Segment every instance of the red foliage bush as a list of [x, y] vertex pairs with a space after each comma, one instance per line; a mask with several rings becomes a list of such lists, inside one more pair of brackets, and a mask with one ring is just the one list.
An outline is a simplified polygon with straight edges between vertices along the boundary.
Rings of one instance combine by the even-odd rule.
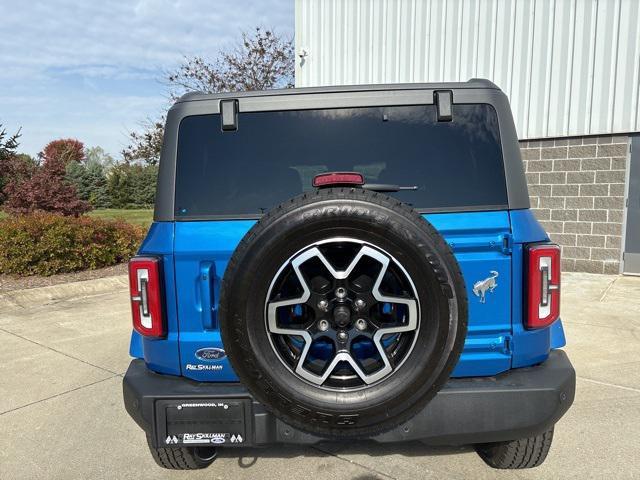
[[10, 184], [16, 185], [27, 180], [33, 176], [37, 168], [35, 162], [29, 157], [25, 155], [15, 155], [0, 160], [0, 204], [6, 200], [6, 192], [5, 188]]
[[42, 155], [43, 164], [37, 167], [27, 179], [20, 175], [13, 175], [4, 189], [6, 201], [3, 207], [10, 214], [25, 214], [37, 211], [51, 212], [69, 216], [77, 216], [90, 210], [91, 206], [88, 201], [79, 200], [75, 186], [68, 182], [65, 177], [67, 164], [72, 161], [82, 161], [84, 157], [83, 144], [77, 140], [67, 139], [50, 142], [45, 148]]
[[78, 218], [38, 212], [31, 215], [10, 217], [0, 221], [0, 273], [7, 273], [23, 275], [47, 275], [99, 268], [113, 265], [124, 262], [135, 254], [145, 234], [145, 228], [122, 221], [104, 220], [83, 216]]
[[80, 162], [85, 159], [84, 148], [84, 144], [78, 140], [68, 138], [70, 139], [63, 139], [55, 140], [46, 145], [41, 154], [45, 165], [52, 162], [61, 162], [65, 166], [72, 161]]

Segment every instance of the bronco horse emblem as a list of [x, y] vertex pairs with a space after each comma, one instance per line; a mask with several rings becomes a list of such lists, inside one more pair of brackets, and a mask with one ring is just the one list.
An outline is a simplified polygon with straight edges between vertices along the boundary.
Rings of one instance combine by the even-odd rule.
[[476, 282], [473, 286], [473, 293], [478, 297], [480, 297], [480, 303], [485, 303], [486, 301], [485, 295], [487, 291], [492, 293], [498, 285], [496, 279], [499, 274], [497, 271], [490, 271], [491, 276], [483, 280]]

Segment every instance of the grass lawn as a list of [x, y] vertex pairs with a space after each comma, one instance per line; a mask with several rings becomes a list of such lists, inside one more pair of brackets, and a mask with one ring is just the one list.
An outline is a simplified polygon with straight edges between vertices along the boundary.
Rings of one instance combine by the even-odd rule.
[[113, 219], [120, 218], [130, 223], [142, 225], [147, 227], [151, 224], [153, 216], [153, 209], [98, 209], [90, 212], [87, 214], [90, 216], [106, 219]]
[[[106, 219], [113, 219], [120, 218], [130, 223], [137, 224], [147, 227], [151, 224], [153, 216], [153, 209], [100, 209], [89, 212], [88, 215], [91, 216]], [[8, 216], [5, 212], [0, 211], [0, 219], [5, 218]]]

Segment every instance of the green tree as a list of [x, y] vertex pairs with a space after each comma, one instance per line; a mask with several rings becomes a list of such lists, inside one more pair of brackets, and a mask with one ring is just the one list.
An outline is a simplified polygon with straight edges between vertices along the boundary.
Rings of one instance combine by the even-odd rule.
[[158, 168], [156, 165], [149, 165], [147, 166], [134, 166], [135, 173], [133, 182], [135, 195], [134, 196], [134, 204], [141, 207], [146, 207], [154, 205], [155, 201], [156, 183], [157, 182]]
[[14, 156], [19, 145], [18, 141], [21, 135], [19, 131], [12, 135], [8, 135], [5, 128], [0, 123], [0, 161], [6, 160]]
[[129, 164], [123, 163], [112, 168], [107, 175], [107, 193], [110, 201], [113, 208], [148, 208], [154, 204], [158, 167], [154, 165], [149, 165]]
[[128, 174], [129, 166], [125, 164], [120, 164], [111, 169], [107, 178], [107, 192], [112, 208], [125, 208], [133, 202], [133, 185], [131, 175]]
[[5, 198], [4, 193], [4, 189], [8, 182], [14, 170], [13, 163], [17, 154], [16, 152], [19, 145], [19, 139], [21, 135], [19, 131], [12, 135], [9, 135], [0, 123], [0, 205], [4, 202]]
[[89, 165], [96, 163], [102, 166], [105, 172], [107, 171], [115, 165], [116, 163], [115, 159], [110, 155], [101, 147], [95, 146], [96, 147], [86, 148], [85, 151], [86, 162], [88, 166]]
[[91, 187], [88, 200], [91, 205], [95, 208], [109, 208], [111, 204], [107, 190], [107, 178], [105, 172], [105, 167], [101, 164], [93, 162], [87, 163], [86, 167], [88, 178], [88, 182]]
[[70, 162], [66, 168], [66, 179], [75, 186], [79, 198], [88, 202], [95, 208], [108, 208], [111, 204], [107, 190], [107, 181], [105, 169], [101, 163], [87, 160], [84, 164], [76, 162]]
[[87, 159], [83, 162], [68, 162], [66, 169], [66, 176], [67, 180], [74, 184], [78, 193], [79, 198], [88, 202], [95, 208], [109, 208], [111, 204], [107, 188], [107, 173], [115, 164], [115, 160], [106, 152], [101, 147], [86, 148], [83, 156]]

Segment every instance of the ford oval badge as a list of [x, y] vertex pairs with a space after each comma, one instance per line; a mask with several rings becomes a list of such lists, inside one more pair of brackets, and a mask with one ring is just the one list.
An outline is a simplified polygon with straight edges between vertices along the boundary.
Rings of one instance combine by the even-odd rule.
[[195, 356], [199, 359], [203, 361], [215, 361], [224, 359], [226, 357], [226, 353], [223, 349], [211, 347], [207, 347], [209, 348], [204, 348], [200, 349], [195, 352]]

